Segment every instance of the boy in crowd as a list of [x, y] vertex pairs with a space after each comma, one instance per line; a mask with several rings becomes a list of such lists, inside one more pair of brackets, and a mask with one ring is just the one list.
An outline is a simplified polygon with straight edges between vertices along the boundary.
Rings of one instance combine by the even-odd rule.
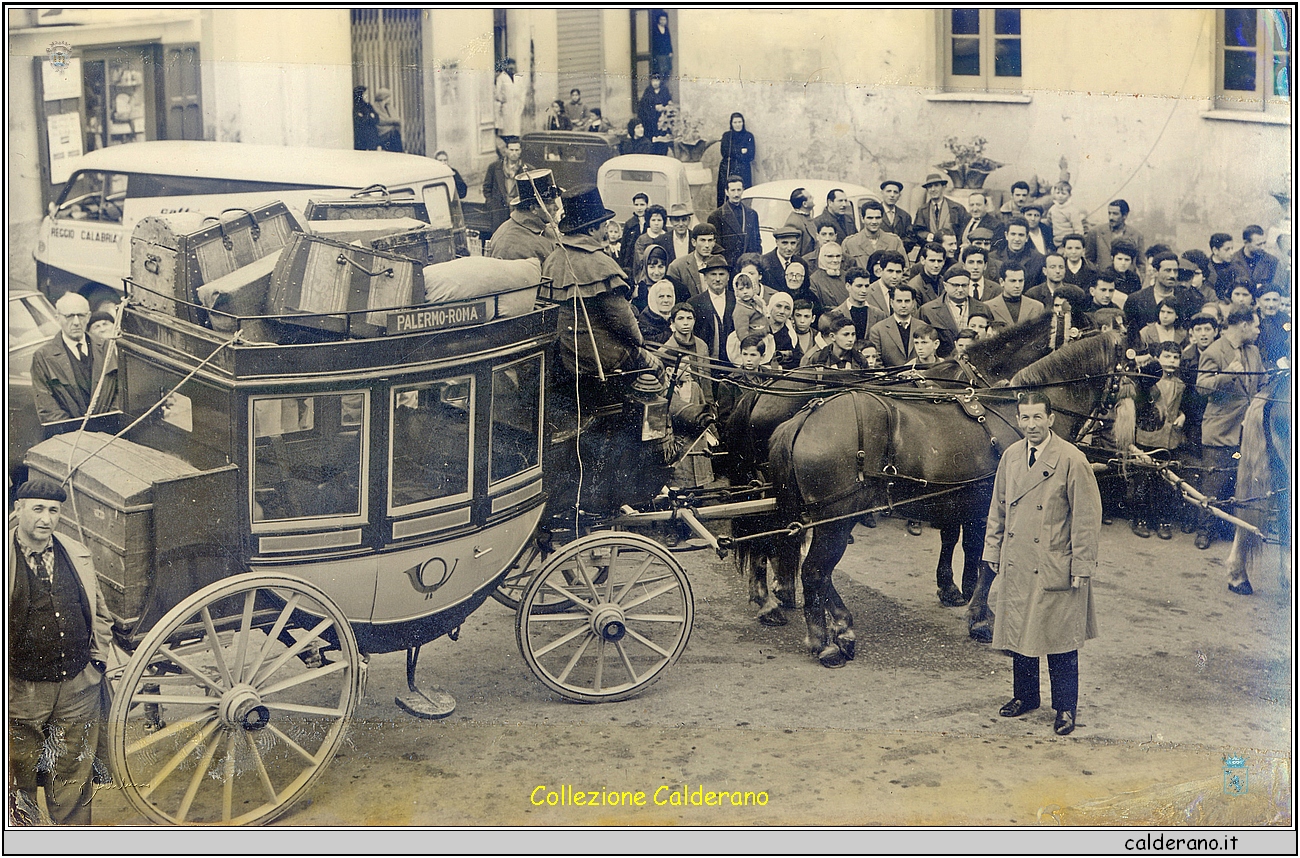
[[853, 320], [840, 314], [832, 314], [828, 321], [826, 335], [829, 344], [804, 356], [801, 366], [817, 366], [842, 370], [864, 370], [869, 369], [865, 359], [855, 345], [857, 338]]
[[810, 301], [802, 299], [795, 302], [792, 320], [795, 330], [794, 346], [798, 356], [798, 362], [795, 366], [802, 365], [804, 357], [810, 354], [818, 348], [816, 336], [812, 329], [815, 313], [814, 305]]
[[1087, 231], [1087, 222], [1084, 211], [1072, 198], [1072, 185], [1067, 181], [1062, 180], [1056, 183], [1051, 190], [1052, 202], [1048, 215], [1053, 234], [1057, 236], [1064, 236], [1070, 233], [1080, 234], [1080, 248], [1082, 252], [1082, 237]]
[[767, 377], [762, 371], [766, 345], [762, 335], [752, 334], [745, 337], [740, 343], [739, 366], [718, 383], [716, 399], [719, 425], [726, 424], [737, 402], [748, 390], [767, 382]]
[[1112, 260], [1112, 267], [1116, 274], [1115, 285], [1117, 291], [1126, 296], [1140, 291], [1143, 286], [1141, 277], [1134, 267], [1136, 261], [1138, 257], [1138, 250], [1132, 243], [1125, 239], [1121, 239], [1111, 246]]
[[1086, 309], [1088, 313], [1093, 314], [1103, 309], [1113, 308], [1121, 311], [1125, 295], [1116, 289], [1116, 280], [1118, 276], [1112, 267], [1108, 267], [1097, 274], [1093, 283], [1088, 289], [1089, 299]]
[[914, 324], [912, 333], [917, 355], [915, 366], [919, 368], [939, 363], [940, 359], [938, 353], [940, 342], [940, 336], [934, 327], [919, 321]]
[[[1181, 405], [1186, 386], [1179, 376], [1182, 347], [1171, 341], [1162, 341], [1158, 347], [1157, 357], [1159, 378], [1151, 384], [1148, 395], [1154, 408], [1139, 423], [1136, 434], [1136, 442], [1131, 451], [1147, 464], [1153, 464], [1150, 451], [1163, 451], [1161, 458], [1166, 460], [1182, 445], [1185, 420]], [[1137, 468], [1132, 473], [1132, 516], [1130, 524], [1133, 533], [1141, 538], [1150, 538], [1153, 523], [1160, 540], [1172, 539], [1172, 524], [1180, 506], [1179, 493], [1152, 468]]]
[[660, 350], [665, 366], [672, 366], [681, 354], [683, 363], [690, 363], [692, 372], [699, 379], [706, 401], [713, 402], [713, 384], [708, 380], [709, 354], [707, 346], [702, 339], [695, 335], [695, 325], [696, 319], [694, 307], [687, 303], [678, 303], [670, 309], [670, 321], [672, 334], [661, 346]]

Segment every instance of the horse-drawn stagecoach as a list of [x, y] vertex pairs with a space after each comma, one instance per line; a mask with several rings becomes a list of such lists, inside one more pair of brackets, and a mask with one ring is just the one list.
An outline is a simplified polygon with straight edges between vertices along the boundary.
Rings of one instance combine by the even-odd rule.
[[[1106, 334], [1053, 350], [1057, 321], [1015, 329], [921, 379], [885, 374], [871, 379], [811, 376], [767, 385], [744, 396], [727, 430], [732, 488], [660, 492], [668, 476], [666, 402], [652, 388], [639, 399], [606, 389], [593, 398], [555, 360], [560, 305], [535, 297], [538, 284], [434, 300], [421, 292], [420, 264], [451, 262], [459, 246], [427, 235], [401, 241], [421, 259], [295, 230], [239, 235], [258, 215], [245, 213], [215, 230], [227, 252], [276, 235], [275, 260], [232, 266], [231, 280], [191, 275], [182, 293], [145, 275], [200, 269], [202, 253], [171, 267], [143, 248], [139, 276], [129, 279], [118, 344], [122, 409], [131, 425], [116, 438], [91, 432], [56, 436], [31, 451], [31, 467], [71, 482], [64, 529], [91, 546], [127, 661], [112, 671], [111, 756], [115, 775], [134, 807], [157, 823], [251, 824], [273, 820], [312, 784], [338, 749], [363, 687], [368, 654], [406, 650], [409, 690], [397, 703], [424, 718], [449, 714], [455, 702], [414, 682], [418, 648], [456, 630], [490, 595], [517, 609], [517, 639], [528, 666], [547, 687], [570, 701], [625, 700], [658, 679], [682, 654], [694, 624], [691, 585], [675, 556], [653, 539], [614, 528], [679, 518], [719, 547], [699, 519], [729, 519], [763, 620], [775, 625], [793, 604], [802, 530], [814, 528], [801, 571], [811, 653], [829, 667], [854, 657], [852, 618], [830, 580], [854, 522], [866, 510], [950, 496], [978, 505], [1002, 451], [1015, 437], [1015, 392], [1022, 385], [1053, 389], [1064, 434], [1075, 436], [1104, 425], [1125, 374], [1121, 343]], [[771, 557], [777, 581], [769, 592], [761, 559]]]

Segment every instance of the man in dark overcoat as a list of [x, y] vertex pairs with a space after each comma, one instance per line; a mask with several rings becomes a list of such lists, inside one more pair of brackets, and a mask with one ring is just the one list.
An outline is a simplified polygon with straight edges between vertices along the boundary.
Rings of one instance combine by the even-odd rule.
[[718, 231], [719, 252], [726, 258], [728, 266], [734, 268], [739, 257], [745, 253], [761, 253], [761, 243], [757, 213], [742, 204], [741, 199], [744, 189], [743, 179], [732, 177], [727, 182], [726, 191], [727, 199], [709, 215], [708, 220]]

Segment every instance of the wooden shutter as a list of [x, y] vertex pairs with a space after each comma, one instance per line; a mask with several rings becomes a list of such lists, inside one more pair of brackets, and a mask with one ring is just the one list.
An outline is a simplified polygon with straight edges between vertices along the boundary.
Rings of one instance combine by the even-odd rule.
[[204, 138], [200, 90], [199, 46], [196, 42], [163, 46], [163, 95], [164, 117], [161, 123], [165, 139], [176, 140], [200, 140]]
[[[596, 8], [557, 9], [558, 92], [555, 97], [562, 99], [567, 103], [570, 90], [576, 88], [581, 90], [584, 104], [589, 108], [603, 108], [603, 91], [604, 65], [601, 9]], [[539, 104], [538, 111], [540, 115], [548, 106]]]

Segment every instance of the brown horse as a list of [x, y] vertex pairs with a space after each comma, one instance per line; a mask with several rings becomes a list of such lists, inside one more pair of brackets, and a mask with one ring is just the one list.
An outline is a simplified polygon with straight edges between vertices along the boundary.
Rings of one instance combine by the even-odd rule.
[[[766, 477], [769, 441], [776, 429], [815, 399], [825, 398], [850, 387], [881, 386], [916, 389], [916, 373], [862, 376], [852, 373], [818, 375], [803, 368], [741, 398], [721, 434], [726, 452], [719, 468], [735, 485]], [[783, 611], [795, 609], [794, 591], [800, 546], [799, 540], [779, 535], [750, 540], [751, 535], [780, 530], [792, 520], [768, 513], [732, 519], [737, 566], [748, 582], [750, 600], [759, 606], [758, 619], [763, 625], [778, 626], [787, 624]], [[1048, 354], [1052, 319], [1047, 315], [970, 347], [962, 364], [951, 360], [930, 367], [921, 375], [937, 386], [959, 390], [1006, 382], [1016, 372]], [[930, 512], [940, 526], [941, 548], [937, 578], [952, 581], [952, 553], [960, 531], [965, 533], [966, 570], [962, 590], [969, 595], [982, 548], [977, 525], [987, 512], [988, 498], [965, 495], [940, 500]], [[775, 578], [769, 588], [768, 567]]]
[[[1235, 495], [1243, 500], [1234, 513], [1262, 531], [1275, 524], [1280, 553], [1279, 571], [1280, 595], [1285, 598], [1289, 583], [1287, 559], [1291, 548], [1290, 465], [1291, 373], [1279, 373], [1252, 400], [1244, 419]], [[1249, 576], [1262, 574], [1264, 541], [1258, 536], [1238, 526], [1227, 562], [1232, 592], [1249, 596], [1253, 591]]]
[[[980, 491], [994, 477], [1002, 451], [1021, 437], [1015, 425], [1016, 387], [1044, 389], [1052, 396], [1060, 433], [1067, 438], [1101, 409], [1123, 347], [1117, 334], [1104, 333], [1065, 346], [1014, 375], [1009, 388], [981, 391], [856, 389], [815, 402], [775, 430], [769, 445], [770, 470], [778, 501], [778, 518], [787, 521], [811, 519], [813, 537], [801, 569], [808, 648], [827, 667], [840, 667], [855, 654], [852, 617], [833, 584], [832, 572], [844, 553], [855, 518], [863, 510], [941, 494]], [[987, 587], [976, 586], [976, 599], [986, 603]], [[1131, 438], [1133, 420], [1129, 417], [1127, 435]], [[1122, 444], [1124, 432], [1116, 427]]]

